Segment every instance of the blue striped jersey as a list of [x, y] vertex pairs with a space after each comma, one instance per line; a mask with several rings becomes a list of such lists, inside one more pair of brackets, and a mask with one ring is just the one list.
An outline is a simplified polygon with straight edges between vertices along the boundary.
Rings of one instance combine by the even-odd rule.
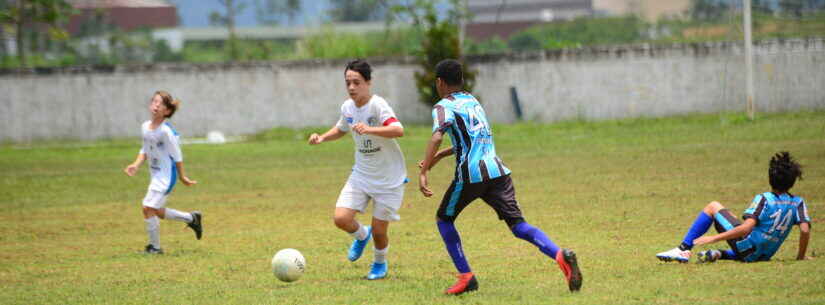
[[750, 206], [744, 211], [743, 219], [753, 218], [758, 222], [746, 239], [736, 244], [740, 250], [747, 250], [750, 246], [756, 251], [743, 259], [746, 261], [754, 261], [769, 260], [778, 250], [790, 232], [793, 225], [805, 222], [811, 222], [803, 198], [785, 193], [781, 194], [776, 194], [771, 191], [756, 195]]
[[449, 134], [453, 145], [453, 151], [456, 158], [455, 180], [460, 182], [475, 183], [490, 180], [502, 176], [510, 174], [510, 170], [506, 167], [496, 153], [492, 132], [483, 108], [474, 96], [466, 92], [455, 92], [440, 100], [434, 107], [432, 113], [434, 123], [433, 132], [440, 132]]

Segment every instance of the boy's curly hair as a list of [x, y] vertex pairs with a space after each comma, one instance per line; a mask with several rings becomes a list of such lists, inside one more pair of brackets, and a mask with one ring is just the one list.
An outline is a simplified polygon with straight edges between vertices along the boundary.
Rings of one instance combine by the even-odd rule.
[[772, 157], [769, 164], [769, 181], [774, 190], [782, 192], [786, 192], [792, 188], [797, 178], [802, 179], [802, 166], [796, 162], [789, 152], [779, 152]]

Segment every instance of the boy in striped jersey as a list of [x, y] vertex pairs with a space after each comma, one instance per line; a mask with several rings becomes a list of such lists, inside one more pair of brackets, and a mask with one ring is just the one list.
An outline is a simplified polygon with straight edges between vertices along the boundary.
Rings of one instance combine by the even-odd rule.
[[[663, 261], [687, 262], [691, 256], [691, 250], [694, 246], [724, 241], [728, 243], [731, 249], [708, 250], [698, 253], [698, 263], [713, 262], [719, 259], [727, 259], [745, 262], [768, 261], [778, 250], [795, 224], [800, 226], [800, 235], [797, 260], [809, 259], [805, 254], [810, 236], [810, 219], [803, 198], [788, 193], [797, 179], [802, 177], [801, 166], [786, 152], [780, 152], [771, 158], [769, 165], [769, 182], [773, 191], [756, 195], [749, 207], [744, 211], [743, 222], [733, 216], [731, 212], [718, 202], [710, 202], [699, 214], [685, 236], [681, 244], [676, 248], [657, 254], [657, 258]], [[719, 234], [710, 236], [703, 236], [712, 224]]]
[[[464, 255], [459, 235], [453, 223], [463, 209], [476, 199], [481, 198], [496, 211], [499, 218], [505, 221], [514, 235], [535, 245], [543, 253], [556, 261], [563, 272], [570, 291], [578, 291], [582, 283], [582, 276], [578, 267], [575, 253], [567, 249], [560, 249], [539, 229], [528, 224], [523, 217], [515, 197], [515, 191], [510, 175], [510, 171], [496, 154], [491, 129], [482, 106], [470, 93], [463, 91], [462, 65], [456, 60], [448, 59], [436, 64], [436, 85], [439, 95], [443, 97], [434, 107], [432, 115], [434, 119], [433, 134], [427, 146], [424, 158], [419, 164], [421, 170], [419, 178], [420, 190], [425, 197], [430, 197], [434, 193], [428, 188], [427, 173], [440, 159], [454, 154], [456, 158], [455, 178], [443, 198], [437, 213], [437, 223], [440, 234], [459, 274], [457, 282], [444, 293], [454, 295], [478, 289], [478, 283]], [[439, 151], [438, 149], [446, 132], [451, 138], [453, 146]]]

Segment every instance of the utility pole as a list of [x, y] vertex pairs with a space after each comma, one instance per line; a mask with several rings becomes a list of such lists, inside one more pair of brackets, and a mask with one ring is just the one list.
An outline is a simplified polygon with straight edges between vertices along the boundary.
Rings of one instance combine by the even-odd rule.
[[753, 64], [752, 34], [751, 31], [752, 27], [751, 18], [751, 0], [743, 0], [744, 20], [744, 35], [746, 70], [746, 85], [747, 113], [750, 120], [754, 120], [755, 113], [754, 100], [754, 87]]

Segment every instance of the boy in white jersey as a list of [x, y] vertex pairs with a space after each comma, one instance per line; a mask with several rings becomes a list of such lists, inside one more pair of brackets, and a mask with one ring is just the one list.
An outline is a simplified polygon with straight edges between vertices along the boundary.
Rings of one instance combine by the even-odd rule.
[[150, 177], [151, 179], [146, 196], [143, 200], [143, 211], [146, 228], [149, 238], [149, 243], [145, 248], [145, 252], [149, 254], [163, 254], [160, 244], [159, 231], [159, 218], [181, 221], [187, 223], [188, 227], [194, 230], [197, 240], [202, 237], [201, 213], [196, 211], [191, 213], [187, 213], [164, 207], [168, 196], [171, 192], [178, 178], [184, 185], [189, 186], [196, 184], [197, 182], [188, 178], [184, 172], [182, 155], [180, 147], [178, 134], [165, 119], [171, 118], [179, 106], [180, 101], [173, 98], [167, 91], [157, 91], [150, 101], [149, 110], [151, 114], [151, 120], [142, 123], [142, 147], [135, 161], [123, 170], [129, 176], [134, 176], [140, 166], [145, 160], [149, 160]]
[[[308, 141], [310, 145], [336, 140], [351, 130], [355, 146], [355, 164], [349, 177], [338, 198], [334, 215], [334, 223], [340, 229], [350, 234], [354, 239], [348, 253], [348, 259], [353, 262], [360, 258], [366, 245], [373, 236], [375, 240], [374, 252], [375, 258], [366, 279], [371, 280], [384, 278], [387, 274], [388, 230], [389, 222], [401, 220], [397, 212], [402, 202], [406, 177], [406, 169], [403, 155], [395, 138], [403, 136], [403, 127], [396, 117], [392, 109], [384, 99], [370, 93], [371, 79], [371, 68], [366, 61], [356, 60], [347, 64], [345, 71], [345, 81], [350, 98], [342, 104], [340, 118], [336, 125], [322, 135], [313, 132]], [[361, 225], [354, 217], [357, 212], [363, 213], [370, 199], [374, 201], [372, 226]]]

